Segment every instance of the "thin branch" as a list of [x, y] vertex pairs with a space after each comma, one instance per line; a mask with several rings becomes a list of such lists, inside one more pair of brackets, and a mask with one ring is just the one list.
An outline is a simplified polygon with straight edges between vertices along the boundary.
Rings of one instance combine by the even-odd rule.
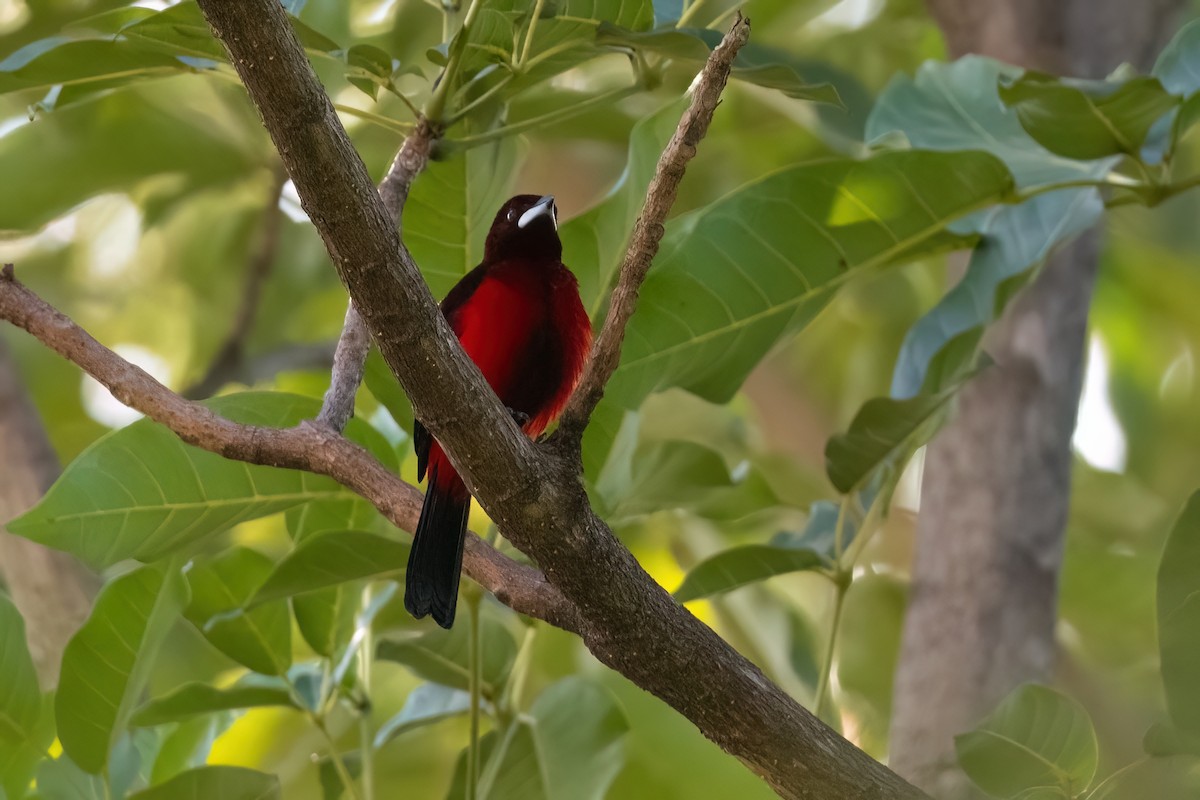
[[749, 19], [738, 13], [737, 19], [718, 47], [713, 50], [694, 87], [691, 105], [681, 119], [675, 133], [660, 157], [644, 203], [629, 242], [602, 331], [597, 338], [585, 372], [562, 417], [559, 428], [559, 440], [578, 451], [581, 439], [590, 417], [603, 395], [604, 388], [618, 366], [626, 326], [636, 308], [640, 288], [658, 251], [664, 232], [664, 222], [674, 202], [688, 163], [696, 154], [697, 146], [705, 135], [729, 77], [735, 57], [750, 35]]
[[[203, 405], [178, 396], [141, 369], [119, 357], [15, 279], [10, 264], [0, 274], [0, 317], [23, 329], [105, 385], [118, 400], [162, 424], [187, 443], [234, 460], [308, 471], [328, 476], [370, 501], [387, 519], [403, 530], [414, 530], [423, 498], [417, 489], [398, 478], [360, 446], [323, 426], [306, 423], [286, 430], [238, 424], [222, 418]], [[535, 569], [510, 560], [473, 534], [468, 537], [463, 567], [474, 580], [513, 609], [571, 631], [577, 630], [575, 608]]]
[[[318, 421], [339, 432], [344, 428], [353, 413], [355, 396], [364, 376], [365, 364], [371, 342], [371, 337], [352, 300], [348, 304], [343, 327], [335, 353], [330, 387], [324, 398]], [[426, 166], [433, 145], [440, 136], [438, 129], [422, 117], [413, 131], [405, 140], [377, 189], [384, 206], [398, 232], [402, 229], [402, 214], [413, 180]]]
[[288, 175], [280, 164], [273, 170], [273, 178], [264, 211], [257, 245], [248, 263], [241, 301], [232, 326], [204, 376], [192, 386], [184, 390], [183, 396], [190, 399], [200, 399], [210, 396], [231, 380], [241, 369], [245, 355], [245, 343], [253, 328], [261, 300], [263, 287], [270, 274], [278, 249], [284, 215], [278, 206]]

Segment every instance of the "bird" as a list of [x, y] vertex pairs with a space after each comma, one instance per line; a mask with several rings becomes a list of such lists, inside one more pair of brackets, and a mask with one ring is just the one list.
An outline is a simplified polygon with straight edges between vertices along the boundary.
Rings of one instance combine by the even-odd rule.
[[[496, 215], [485, 240], [483, 260], [454, 286], [441, 303], [440, 310], [462, 346], [525, 434], [536, 439], [559, 416], [580, 378], [591, 346], [592, 324], [581, 301], [576, 277], [562, 262], [562, 245], [558, 235], [557, 209], [552, 195], [521, 194], [506, 201]], [[418, 480], [429, 479], [406, 570], [405, 607], [417, 620], [431, 614], [436, 623], [447, 630], [453, 626], [471, 495], [440, 445], [419, 420], [414, 423], [414, 443], [418, 464]]]

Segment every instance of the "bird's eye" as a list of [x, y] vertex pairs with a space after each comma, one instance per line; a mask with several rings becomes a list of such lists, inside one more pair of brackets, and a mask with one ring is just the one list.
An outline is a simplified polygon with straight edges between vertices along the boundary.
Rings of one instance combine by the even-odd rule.
[[516, 213], [515, 209], [510, 209], [507, 214], [507, 221], [513, 221], [514, 217], [515, 217]]

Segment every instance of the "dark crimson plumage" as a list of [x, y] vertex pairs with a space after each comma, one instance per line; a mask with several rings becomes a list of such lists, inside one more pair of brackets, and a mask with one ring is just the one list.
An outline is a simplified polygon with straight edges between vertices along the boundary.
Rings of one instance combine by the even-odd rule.
[[[563, 263], [553, 198], [521, 194], [509, 200], [498, 213], [486, 239], [483, 262], [463, 278], [442, 301], [441, 310], [467, 354], [471, 357], [504, 405], [512, 411], [529, 437], [537, 437], [558, 416], [579, 379], [591, 342], [591, 324], [579, 298], [577, 280]], [[441, 627], [450, 628], [454, 620], [470, 494], [440, 446], [418, 420], [414, 432], [419, 478], [430, 477], [407, 568], [405, 606], [415, 618], [431, 614]]]

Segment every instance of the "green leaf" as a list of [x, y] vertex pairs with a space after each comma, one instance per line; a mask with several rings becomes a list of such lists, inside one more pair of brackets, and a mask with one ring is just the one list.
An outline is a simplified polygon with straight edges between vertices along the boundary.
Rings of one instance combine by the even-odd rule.
[[340, 531], [325, 533], [308, 538], [276, 564], [273, 570], [247, 604], [252, 607], [275, 600], [301, 594], [363, 578], [379, 578], [399, 573], [405, 568], [410, 548], [408, 543], [371, 533], [360, 531]]
[[[467, 657], [469, 625], [458, 625], [448, 631], [437, 630], [406, 639], [380, 639], [376, 653], [378, 658], [403, 664], [419, 677], [453, 688], [468, 689], [469, 671]], [[495, 698], [506, 680], [516, 656], [516, 642], [503, 625], [485, 615], [481, 615], [482, 668], [481, 681], [483, 695], [490, 699]]]
[[[624, 763], [624, 740], [629, 726], [617, 702], [605, 688], [591, 681], [577, 677], [569, 677], [550, 686], [537, 699], [526, 715], [522, 715], [506, 729], [489, 733], [485, 738], [478, 796], [496, 800], [602, 800]], [[465, 797], [465, 758], [459, 757], [449, 799]]]
[[40, 49], [44, 42], [36, 42], [0, 61], [0, 95], [22, 90], [108, 79], [113, 77], [160, 76], [182, 72], [191, 68], [172, 56], [150, 51], [125, 41], [116, 40], [66, 41], [58, 42], [48, 49]]
[[131, 795], [129, 800], [179, 800], [183, 798], [220, 798], [224, 800], [269, 800], [280, 797], [279, 779], [275, 776], [243, 767], [223, 766], [207, 766], [181, 773], [162, 784]]
[[1102, 782], [1094, 791], [1087, 795], [1086, 800], [1147, 800], [1151, 798], [1193, 800], [1200, 795], [1200, 760], [1192, 756], [1175, 756], [1144, 759], [1118, 771]]
[[417, 686], [409, 694], [402, 709], [381, 726], [374, 739], [374, 747], [380, 748], [393, 739], [409, 731], [453, 717], [462, 715], [470, 711], [470, 696], [467, 692], [435, 683], [426, 683]]
[[407, 433], [411, 436], [413, 428], [413, 414], [410, 400], [397, 381], [376, 346], [372, 345], [365, 365], [364, 382], [371, 394], [389, 413], [394, 421]]
[[81, 770], [65, 753], [54, 759], [47, 759], [40, 764], [37, 771], [37, 780], [38, 796], [47, 800], [108, 800], [103, 778], [98, 775], [92, 775]]
[[976, 730], [956, 737], [955, 743], [959, 764], [975, 784], [990, 794], [1001, 797], [1014, 797], [1033, 788], [1056, 787], [1072, 797], [1089, 785], [1097, 769], [1098, 749], [1096, 735], [1086, 711], [1074, 700], [1050, 688], [1027, 683], [1015, 690], [992, 712]]
[[1123, 154], [1136, 156], [1155, 122], [1179, 104], [1179, 99], [1169, 94], [1156, 78], [1140, 77], [1119, 83], [1107, 81], [1067, 81], [1042, 73], [1027, 71], [1017, 80], [1001, 82], [999, 93], [1004, 103], [1015, 110], [1024, 129], [1040, 144], [1052, 152], [1070, 158], [1085, 160]]
[[[72, 462], [37, 506], [8, 525], [11, 532], [71, 553], [99, 569], [130, 557], [150, 562], [179, 551], [205, 537], [250, 519], [276, 513], [301, 503], [343, 497], [348, 493], [331, 479], [302, 472], [236, 462], [182, 443], [172, 432], [150, 420], [142, 420], [101, 438]], [[248, 392], [220, 397], [206, 404], [215, 412], [235, 421], [271, 427], [286, 427], [315, 416], [320, 406], [316, 399], [276, 393]], [[352, 420], [351, 438], [367, 442], [372, 452], [390, 459], [390, 448], [364, 423]]]
[[1200, 91], [1200, 20], [1194, 20], [1181, 28], [1160, 54], [1152, 71], [1153, 75], [1158, 78], [1165, 89], [1172, 94], [1186, 96], [1190, 96]]
[[1069, 189], [1040, 195], [1016, 206], [999, 206], [974, 225], [983, 237], [973, 253], [965, 276], [923, 317], [907, 333], [898, 356], [890, 394], [899, 399], [914, 397], [926, 387], [931, 361], [951, 340], [973, 329], [982, 329], [999, 316], [1012, 292], [1002, 292], [1002, 287], [1041, 264], [1054, 250], [1094, 224], [1103, 212], [1103, 204], [1097, 192], [1091, 189]]
[[65, 648], [59, 685], [55, 701], [58, 735], [67, 754], [84, 770], [94, 774], [105, 768], [112, 747], [125, 728], [147, 680], [156, 652], [187, 602], [187, 586], [176, 568], [169, 564], [141, 567], [116, 579], [103, 588], [88, 619]]
[[0, 694], [0, 741], [6, 741], [8, 746], [16, 746], [33, 735], [40, 717], [42, 699], [33, 662], [26, 643], [24, 621], [18, 609], [7, 597], [0, 595], [0, 687], [4, 687]]
[[940, 426], [948, 403], [957, 393], [961, 380], [935, 394], [921, 394], [902, 400], [881, 397], [868, 400], [858, 411], [846, 432], [829, 438], [825, 451], [826, 470], [830, 481], [838, 491], [847, 494], [865, 485], [876, 470], [906, 461], [909, 455], [930, 439]]
[[630, 133], [627, 161], [624, 171], [602, 201], [586, 212], [560, 225], [559, 234], [570, 267], [580, 282], [580, 295], [593, 320], [597, 317], [607, 296], [607, 291], [617, 272], [648, 186], [653, 176], [660, 154], [674, 132], [687, 104], [687, 99], [676, 99], [637, 122]]
[[706, 559], [689, 571], [680, 587], [673, 592], [676, 600], [682, 603], [704, 598], [782, 574], [828, 568], [831, 564], [814, 550], [772, 545], [746, 545], [726, 550]]
[[513, 178], [523, 149], [517, 137], [506, 137], [488, 145], [455, 154], [443, 161], [432, 161], [415, 182], [403, 213], [404, 237], [436, 297], [441, 297], [468, 272], [482, 261], [484, 241], [496, 213], [509, 196]]
[[1006, 108], [998, 98], [998, 85], [1002, 78], [1016, 78], [1019, 70], [979, 56], [967, 56], [952, 63], [926, 62], [912, 79], [902, 75], [894, 78], [875, 105], [868, 120], [866, 135], [869, 142], [899, 132], [913, 148], [943, 151], [971, 149], [984, 150], [1003, 160], [1021, 187], [1076, 180], [1100, 180], [1116, 165], [1117, 157], [1091, 161], [1079, 161], [1054, 154], [1035, 142], [1022, 126], [1015, 111]]
[[185, 684], [168, 694], [143, 704], [132, 717], [132, 724], [140, 726], [153, 726], [171, 722], [176, 722], [212, 712], [256, 707], [279, 706], [298, 708], [284, 682], [274, 679], [244, 680], [228, 689], [220, 689], [210, 684], [195, 682]]
[[1200, 561], [1200, 490], [1192, 494], [1168, 535], [1157, 576], [1157, 619], [1161, 669], [1168, 710], [1175, 725], [1187, 734], [1200, 735], [1200, 687], [1195, 679], [1200, 670], [1200, 570], [1196, 569]]
[[39, 765], [47, 759], [47, 752], [55, 737], [55, 727], [53, 695], [47, 694], [39, 697], [39, 715], [37, 723], [29, 735], [20, 742], [15, 744], [7, 742], [0, 748], [0, 797], [19, 798], [24, 797]]
[[953, 220], [994, 203], [1011, 191], [1011, 176], [999, 161], [984, 153], [945, 154], [909, 151], [883, 154], [865, 161], [837, 159], [786, 169], [670, 224], [656, 264], [642, 288], [638, 313], [631, 319], [620, 365], [605, 395], [626, 408], [636, 408], [649, 393], [676, 385], [714, 402], [727, 402], [754, 366], [780, 338], [805, 326], [830, 299], [833, 289], [854, 272], [876, 268], [962, 244], [963, 240], [943, 230]]
[[[733, 64], [732, 76], [750, 83], [778, 90], [792, 98], [841, 106], [842, 102], [835, 88], [827, 83], [812, 83], [803, 79], [806, 64], [785, 52], [751, 42], [743, 46]], [[623, 29], [615, 25], [604, 23], [597, 28], [596, 40], [600, 45], [626, 47], [659, 53], [675, 59], [703, 62], [723, 38], [723, 31], [698, 28], [672, 28], [638, 32]]]
[[1143, 748], [1146, 753], [1154, 757], [1160, 757], [1178, 755], [1193, 755], [1200, 756], [1200, 735], [1181, 730], [1169, 724], [1160, 722], [1152, 724], [1143, 738]]
[[269, 557], [248, 548], [234, 547], [213, 558], [195, 563], [187, 573], [193, 597], [184, 614], [203, 634], [208, 641], [231, 658], [259, 673], [277, 676], [285, 673], [291, 664], [291, 634], [290, 615], [286, 601], [277, 600], [246, 610], [249, 600], [272, 572], [274, 565]]

